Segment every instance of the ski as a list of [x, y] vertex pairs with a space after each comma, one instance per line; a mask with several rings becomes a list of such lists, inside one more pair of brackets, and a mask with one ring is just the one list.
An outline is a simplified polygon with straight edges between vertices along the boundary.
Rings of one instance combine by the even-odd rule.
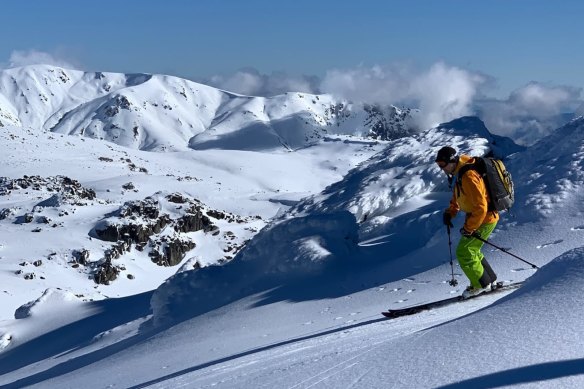
[[460, 302], [471, 300], [482, 296], [507, 290], [518, 289], [524, 282], [520, 282], [505, 284], [501, 282], [497, 282], [496, 287], [490, 291], [486, 292], [464, 299], [461, 295], [441, 300], [408, 307], [397, 309], [392, 309], [382, 312], [382, 315], [388, 318], [394, 318], [411, 315], [427, 310], [441, 307]]

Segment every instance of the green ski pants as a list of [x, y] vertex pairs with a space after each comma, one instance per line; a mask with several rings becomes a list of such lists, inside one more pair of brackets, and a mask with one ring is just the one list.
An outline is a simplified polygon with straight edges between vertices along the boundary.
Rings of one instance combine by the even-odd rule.
[[[482, 263], [484, 256], [481, 250], [484, 243], [476, 238], [462, 236], [456, 250], [456, 256], [461, 267], [461, 268], [470, 281], [472, 286], [475, 288], [481, 288], [482, 286], [479, 280], [481, 279], [485, 270]], [[480, 226], [476, 231], [477, 234], [486, 241], [496, 227], [497, 222], [493, 223], [486, 223]]]

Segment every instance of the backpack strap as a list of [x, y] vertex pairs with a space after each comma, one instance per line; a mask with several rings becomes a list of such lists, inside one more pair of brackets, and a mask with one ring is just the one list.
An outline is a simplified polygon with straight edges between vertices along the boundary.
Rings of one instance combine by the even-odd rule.
[[[462, 192], [462, 177], [467, 171], [471, 170], [475, 170], [479, 175], [482, 179], [487, 191], [487, 195], [491, 196], [488, 182], [485, 178], [486, 172], [484, 161], [479, 157], [474, 157], [474, 162], [466, 164], [460, 168], [457, 176], [456, 185], [458, 191], [457, 195], [459, 196]], [[495, 213], [496, 211], [493, 203], [488, 197], [488, 211]]]
[[456, 188], [458, 192], [457, 195], [458, 196], [463, 192], [462, 189], [462, 178], [465, 173], [470, 170], [477, 170], [476, 163], [477, 162], [472, 162], [474, 163], [468, 163], [462, 166], [459, 170], [456, 180]]

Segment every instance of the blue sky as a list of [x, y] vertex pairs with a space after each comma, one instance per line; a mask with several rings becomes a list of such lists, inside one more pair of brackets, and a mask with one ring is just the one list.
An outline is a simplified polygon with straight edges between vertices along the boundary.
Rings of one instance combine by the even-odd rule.
[[584, 4], [581, 0], [544, 1], [540, 0], [363, 0], [357, 1], [277, 0], [102, 0], [98, 2], [71, 0], [32, 1], [28, 0], [6, 0], [1, 3], [3, 20], [0, 24], [0, 68], [42, 63], [89, 71], [166, 74], [184, 78], [245, 95], [269, 96], [291, 91], [310, 93], [326, 93], [355, 102], [376, 103], [419, 108], [428, 126], [465, 115], [478, 115], [494, 133], [511, 136], [527, 145], [563, 124], [571, 114], [584, 115], [584, 52], [582, 48]]
[[492, 93], [506, 93], [531, 81], [584, 87], [584, 53], [582, 49], [584, 2], [565, 0], [556, 2], [519, 0], [467, 1], [336, 1], [296, 0], [292, 1], [254, 0], [103, 1], [93, 2], [61, 0], [45, 1], [2, 1], [3, 21], [0, 27], [0, 63], [8, 63], [12, 52], [33, 50], [47, 53], [87, 70], [159, 73], [170, 74], [193, 79], [231, 73], [249, 66], [264, 74], [280, 72], [292, 75], [324, 75], [327, 70], [408, 62], [411, 66], [423, 68], [439, 61], [493, 77], [499, 88]]

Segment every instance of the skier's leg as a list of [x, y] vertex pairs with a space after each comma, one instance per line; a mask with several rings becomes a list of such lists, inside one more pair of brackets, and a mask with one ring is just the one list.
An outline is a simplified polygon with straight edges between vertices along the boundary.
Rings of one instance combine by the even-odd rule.
[[496, 281], [497, 277], [496, 273], [495, 273], [490, 265], [486, 259], [487, 258], [483, 258], [481, 262], [482, 265], [484, 269], [484, 275], [486, 274], [489, 280], [489, 283], [492, 283]]
[[481, 286], [479, 280], [484, 271], [480, 260], [475, 259], [476, 255], [476, 250], [473, 250], [472, 244], [474, 239], [462, 236], [456, 250], [456, 256], [461, 268], [469, 280], [473, 288], [480, 288]]
[[[484, 269], [483, 277], [485, 279], [479, 280], [482, 285], [487, 285], [496, 281], [497, 277], [496, 273], [495, 273], [487, 260], [484, 256], [482, 252], [480, 252], [481, 259], [481, 263]], [[497, 222], [486, 224], [482, 225], [477, 231], [478, 235], [483, 239], [487, 240], [496, 226]], [[481, 243], [481, 247], [483, 246]]]
[[[495, 281], [496, 275], [494, 279], [489, 275], [489, 271], [485, 271], [485, 268], [482, 263], [484, 258], [484, 256], [481, 251], [483, 244], [483, 242], [475, 238], [462, 236], [456, 250], [456, 255], [462, 270], [469, 279], [473, 288], [482, 288]], [[478, 234], [485, 239], [489, 237], [496, 225], [496, 221], [495, 223], [483, 224], [477, 231]], [[488, 266], [491, 271], [493, 270]]]

